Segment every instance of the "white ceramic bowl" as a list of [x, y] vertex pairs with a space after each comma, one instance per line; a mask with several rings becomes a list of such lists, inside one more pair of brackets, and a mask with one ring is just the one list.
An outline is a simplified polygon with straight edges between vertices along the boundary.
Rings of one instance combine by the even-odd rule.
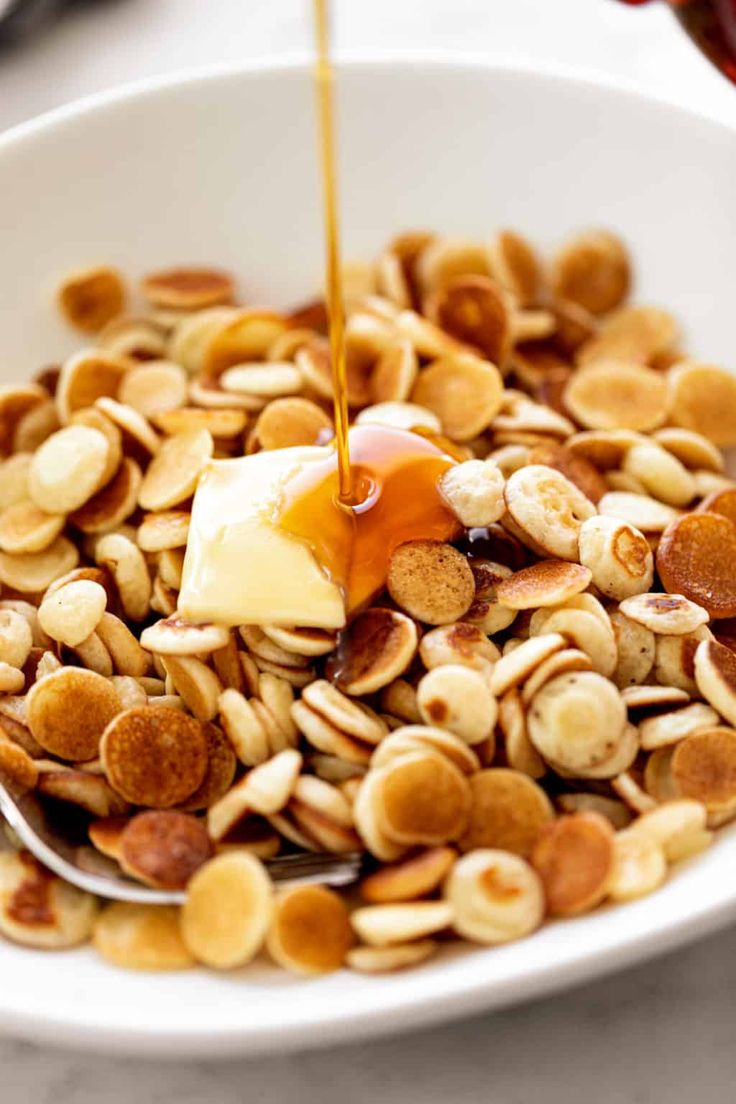
[[[637, 262], [637, 297], [673, 307], [686, 324], [689, 343], [700, 356], [727, 363], [733, 356], [733, 320], [736, 135], [717, 124], [631, 92], [549, 74], [498, 69], [464, 60], [350, 64], [341, 73], [344, 224], [349, 256], [369, 256], [394, 230], [420, 226], [483, 236], [499, 225], [516, 226], [544, 245], [552, 245], [573, 228], [600, 224], [615, 228], [630, 242]], [[216, 262], [239, 273], [249, 300], [285, 303], [310, 294], [320, 280], [321, 247], [314, 154], [311, 89], [306, 68], [286, 65], [187, 77], [106, 95], [31, 123], [0, 139], [2, 379], [17, 379], [75, 346], [48, 304], [56, 278], [72, 266], [105, 259], [136, 275], [154, 266], [178, 262]], [[657, 894], [632, 904], [546, 927], [531, 938], [499, 949], [454, 949], [419, 970], [377, 979], [344, 973], [305, 982], [261, 964], [235, 974], [134, 975], [113, 971], [88, 951], [44, 955], [0, 944], [0, 1030], [36, 1039], [99, 1049], [181, 1055], [238, 1054], [333, 1042], [410, 1027], [526, 999], [647, 957], [713, 929], [736, 913], [736, 836], [726, 831], [711, 850], [679, 870]]]

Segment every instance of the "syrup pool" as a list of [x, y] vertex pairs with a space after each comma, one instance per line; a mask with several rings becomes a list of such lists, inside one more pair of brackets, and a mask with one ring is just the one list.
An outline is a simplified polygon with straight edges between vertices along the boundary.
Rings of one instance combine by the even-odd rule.
[[396, 546], [413, 539], [453, 540], [459, 533], [459, 524], [440, 496], [439, 479], [455, 462], [437, 444], [415, 433], [375, 425], [355, 426], [348, 431], [353, 485], [353, 505], [340, 502], [337, 457], [335, 453], [304, 471], [289, 484], [274, 524], [309, 546], [318, 564], [339, 587], [344, 595], [348, 617], [364, 606], [385, 586], [390, 557]]

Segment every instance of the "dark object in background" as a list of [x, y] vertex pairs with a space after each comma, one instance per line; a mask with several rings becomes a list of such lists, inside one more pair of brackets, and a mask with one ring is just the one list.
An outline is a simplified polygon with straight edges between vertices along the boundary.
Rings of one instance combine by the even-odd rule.
[[34, 31], [53, 24], [55, 16], [60, 15], [69, 9], [100, 4], [101, 0], [0, 0], [0, 46], [22, 42], [30, 38]]
[[65, 0], [0, 0], [0, 41], [4, 42], [21, 36], [30, 31], [51, 14], [65, 4]]
[[[736, 0], [667, 0], [670, 6], [684, 28], [699, 48], [721, 72], [728, 79], [736, 84]], [[623, 0], [634, 7], [648, 2], [648, 0]]]

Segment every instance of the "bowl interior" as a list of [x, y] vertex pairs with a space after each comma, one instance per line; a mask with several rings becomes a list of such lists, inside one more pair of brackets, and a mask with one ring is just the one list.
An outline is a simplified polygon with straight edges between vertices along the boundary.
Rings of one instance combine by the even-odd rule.
[[[371, 256], [392, 232], [414, 226], [481, 236], [500, 226], [515, 226], [548, 248], [574, 228], [605, 225], [621, 233], [631, 245], [637, 268], [636, 298], [668, 306], [682, 318], [687, 345], [702, 358], [728, 363], [732, 350], [736, 252], [725, 247], [733, 235], [736, 137], [719, 125], [629, 93], [549, 75], [444, 62], [351, 64], [340, 75], [342, 190], [346, 256]], [[1, 381], [17, 380], [79, 345], [61, 326], [50, 304], [56, 279], [70, 268], [104, 259], [132, 274], [179, 262], [213, 262], [238, 272], [248, 301], [284, 304], [310, 295], [320, 284], [321, 248], [311, 91], [307, 69], [287, 67], [188, 79], [118, 96], [22, 129], [0, 140], [0, 189], [6, 213], [0, 262]], [[335, 1040], [363, 1032], [390, 1030], [529, 996], [656, 951], [720, 922], [736, 908], [733, 868], [736, 842], [727, 832], [712, 851], [679, 872], [652, 898], [545, 929], [529, 940], [501, 948], [452, 952], [414, 973], [377, 979], [342, 974], [306, 983], [263, 966], [227, 977], [196, 972], [155, 978], [114, 973], [87, 950], [49, 957], [0, 944], [0, 1028], [54, 1041], [155, 1052], [237, 1052]]]
[[[340, 78], [342, 202], [346, 257], [370, 257], [391, 233], [403, 228], [430, 227], [457, 234], [483, 235], [502, 225], [518, 227], [544, 246], [553, 246], [573, 228], [604, 225], [621, 232], [631, 245], [637, 264], [637, 296], [669, 306], [679, 314], [698, 356], [723, 360], [732, 357], [730, 306], [736, 278], [736, 251], [724, 248], [733, 226], [734, 139], [728, 130], [674, 108], [573, 80], [455, 64], [385, 63], [348, 66]], [[0, 142], [0, 180], [6, 214], [0, 263], [3, 289], [0, 305], [4, 350], [2, 373], [12, 378], [75, 346], [48, 305], [58, 276], [70, 268], [106, 259], [134, 275], [169, 262], [218, 262], [235, 270], [250, 301], [285, 303], [312, 293], [321, 283], [321, 244], [311, 88], [308, 69], [286, 67], [173, 83], [28, 127]]]

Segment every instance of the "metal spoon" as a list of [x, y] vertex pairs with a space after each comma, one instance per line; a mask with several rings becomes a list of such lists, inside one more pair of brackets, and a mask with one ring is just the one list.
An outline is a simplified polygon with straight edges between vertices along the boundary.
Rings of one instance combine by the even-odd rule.
[[[128, 879], [114, 862], [95, 850], [87, 841], [81, 821], [65, 810], [64, 815], [55, 815], [55, 810], [42, 804], [34, 792], [17, 786], [4, 773], [0, 772], [0, 812], [26, 848], [44, 865], [69, 883], [100, 897], [137, 903], [166, 905], [181, 904], [185, 898], [185, 892], [154, 889]], [[335, 856], [321, 853], [298, 853], [267, 860], [265, 864], [271, 878], [278, 883], [320, 883], [336, 886], [346, 885], [356, 880], [360, 873], [361, 856], [357, 854]]]

